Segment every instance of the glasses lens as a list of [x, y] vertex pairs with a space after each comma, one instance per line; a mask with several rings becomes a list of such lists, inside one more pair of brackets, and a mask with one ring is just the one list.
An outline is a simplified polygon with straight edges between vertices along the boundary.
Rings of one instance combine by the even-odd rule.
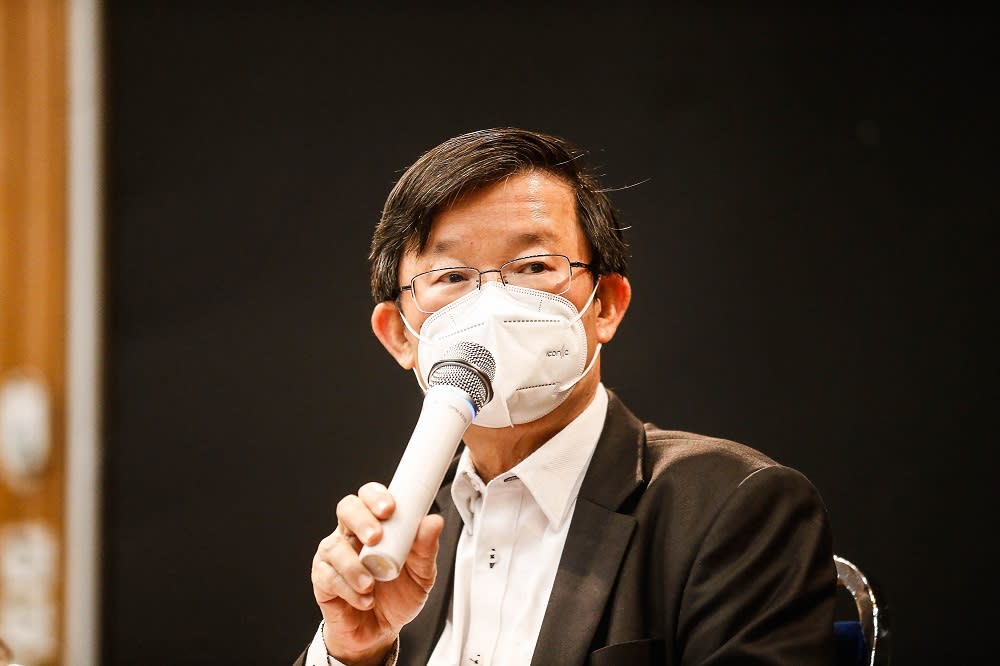
[[418, 308], [424, 313], [431, 313], [436, 311], [476, 289], [478, 285], [479, 277], [478, 271], [471, 268], [459, 267], [432, 270], [418, 275], [411, 282], [413, 296]]
[[569, 259], [563, 255], [537, 255], [516, 259], [505, 264], [501, 269], [502, 277], [507, 284], [544, 291], [558, 295], [564, 293], [569, 289], [572, 273]]

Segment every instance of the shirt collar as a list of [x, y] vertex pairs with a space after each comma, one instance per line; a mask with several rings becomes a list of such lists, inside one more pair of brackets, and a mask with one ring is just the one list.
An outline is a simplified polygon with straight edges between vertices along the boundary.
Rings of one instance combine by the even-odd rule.
[[[575, 500], [604, 424], [607, 412], [608, 396], [603, 384], [599, 384], [593, 400], [574, 420], [534, 452], [509, 471], [499, 475], [488, 484], [502, 483], [515, 477], [520, 479], [545, 515], [553, 529], [560, 529]], [[487, 489], [473, 466], [470, 453], [467, 447], [461, 454], [451, 490], [452, 497], [467, 529], [471, 532], [473, 524], [472, 504], [476, 497]]]

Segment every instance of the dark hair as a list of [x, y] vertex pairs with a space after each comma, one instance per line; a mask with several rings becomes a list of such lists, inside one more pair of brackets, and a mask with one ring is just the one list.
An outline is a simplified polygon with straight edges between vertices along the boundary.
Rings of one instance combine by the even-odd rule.
[[585, 173], [577, 162], [582, 154], [562, 138], [515, 128], [495, 128], [472, 132], [449, 139], [425, 153], [408, 168], [389, 193], [372, 239], [370, 261], [372, 294], [376, 302], [394, 299], [399, 293], [399, 264], [404, 253], [411, 250], [419, 253], [424, 251], [435, 216], [464, 195], [513, 175], [534, 170], [544, 171], [563, 180], [575, 193], [577, 219], [594, 253], [590, 261], [594, 274], [626, 273], [626, 247], [614, 208], [594, 177]]

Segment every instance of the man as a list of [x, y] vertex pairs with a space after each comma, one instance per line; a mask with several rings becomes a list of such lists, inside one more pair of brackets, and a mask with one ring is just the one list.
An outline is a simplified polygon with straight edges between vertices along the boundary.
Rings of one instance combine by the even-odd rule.
[[495, 395], [478, 413], [430, 514], [423, 518], [402, 573], [390, 582], [376, 582], [358, 558], [363, 545], [378, 544], [396, 503], [383, 485], [371, 482], [337, 504], [337, 529], [320, 543], [313, 561], [312, 584], [324, 621], [297, 664], [765, 664], [831, 664], [836, 580], [829, 527], [821, 499], [804, 476], [736, 443], [642, 425], [600, 381], [600, 346], [610, 343], [630, 304], [624, 244], [616, 213], [594, 180], [580, 171], [573, 148], [556, 137], [510, 128], [480, 131], [453, 138], [425, 153], [407, 170], [390, 193], [372, 242], [373, 331], [388, 352], [426, 388], [429, 370], [445, 345], [460, 341], [486, 347], [496, 360]]

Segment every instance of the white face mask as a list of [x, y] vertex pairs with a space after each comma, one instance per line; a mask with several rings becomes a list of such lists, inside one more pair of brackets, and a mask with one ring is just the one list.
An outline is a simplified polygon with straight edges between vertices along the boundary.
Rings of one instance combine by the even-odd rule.
[[495, 357], [496, 371], [492, 385], [494, 396], [478, 413], [473, 423], [486, 427], [496, 428], [531, 422], [550, 413], [566, 400], [572, 387], [590, 371], [602, 347], [597, 345], [593, 358], [587, 365], [587, 335], [581, 319], [595, 297], [597, 284], [581, 313], [567, 298], [537, 290], [489, 282], [427, 317], [417, 334], [403, 315], [403, 323], [418, 339], [418, 365], [415, 371], [420, 386], [427, 391], [427, 374], [435, 363], [444, 359], [444, 354], [457, 343], [469, 341], [484, 346]]

